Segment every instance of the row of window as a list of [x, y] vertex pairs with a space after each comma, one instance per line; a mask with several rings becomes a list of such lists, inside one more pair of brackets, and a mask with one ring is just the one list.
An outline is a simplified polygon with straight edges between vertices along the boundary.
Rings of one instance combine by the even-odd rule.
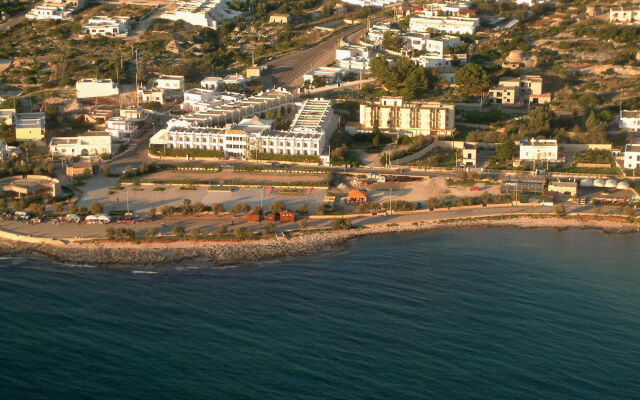
[[[310, 144], [309, 142], [281, 141], [279, 142], [263, 140], [260, 145], [267, 146], [294, 147], [310, 147], [317, 148], [319, 143], [315, 142]], [[192, 139], [194, 143], [205, 143], [209, 140], [206, 136], [201, 138], [197, 136]], [[234, 141], [239, 142], [243, 142], [245, 138], [239, 137], [226, 137], [227, 142]], [[216, 144], [218, 143], [223, 144], [225, 140], [221, 137], [219, 138], [211, 138], [210, 143]], [[191, 137], [178, 137], [178, 142], [191, 142]], [[170, 135], [168, 138], [169, 141], [174, 141], [175, 137]]]
[[[318, 155], [318, 150], [297, 150], [283, 149], [265, 148], [261, 148], [260, 151], [264, 153], [276, 154], [299, 155]], [[182, 149], [187, 149], [191, 148], [209, 150], [216, 150], [220, 151], [229, 150], [235, 149], [244, 150], [244, 146], [227, 146], [226, 148], [222, 146], [208, 146], [204, 145], [186, 146], [183, 144], [178, 144], [177, 148]], [[170, 148], [174, 148], [173, 144], [169, 144], [168, 147]], [[63, 154], [65, 149], [62, 149]]]

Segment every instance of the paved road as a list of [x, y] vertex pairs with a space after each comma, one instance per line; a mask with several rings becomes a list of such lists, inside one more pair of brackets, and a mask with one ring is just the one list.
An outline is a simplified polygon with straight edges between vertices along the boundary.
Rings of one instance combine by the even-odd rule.
[[303, 75], [312, 70], [319, 67], [325, 66], [335, 61], [335, 51], [339, 46], [341, 41], [345, 36], [354, 40], [364, 34], [366, 30], [366, 23], [362, 23], [350, 28], [344, 32], [333, 36], [312, 47], [284, 55], [271, 61], [266, 64], [270, 69], [270, 76], [264, 80], [265, 83], [287, 88], [291, 89], [303, 86]]
[[0, 25], [0, 33], [5, 31], [26, 20], [25, 16], [30, 9], [43, 4], [43, 1], [38, 1], [38, 2], [31, 4], [28, 9], [15, 15], [11, 17], [5, 22]]
[[151, 25], [161, 13], [165, 11], [165, 9], [163, 6], [159, 6], [150, 12], [146, 17], [146, 18], [139, 22], [134, 29], [130, 33], [125, 40], [129, 42], [139, 40], [144, 33]]
[[[59, 238], [71, 238], [75, 237], [92, 238], [104, 238], [107, 227], [120, 228], [131, 228], [141, 235], [155, 227], [161, 234], [170, 234], [174, 226], [182, 226], [188, 231], [195, 228], [200, 229], [202, 233], [215, 231], [219, 225], [227, 225], [232, 229], [240, 226], [249, 227], [259, 231], [263, 229], [264, 223], [246, 222], [245, 217], [202, 215], [204, 216], [172, 216], [145, 223], [125, 224], [92, 225], [69, 223], [54, 224], [50, 222], [41, 224], [28, 224], [23, 222], [5, 221], [0, 221], [0, 229], [10, 232], [30, 235], [36, 237]], [[492, 208], [480, 208], [461, 210], [444, 210], [400, 215], [353, 217], [352, 222], [357, 226], [398, 223], [407, 223], [457, 217], [479, 217], [488, 215], [518, 213], [553, 213], [553, 207], [511, 206]], [[327, 228], [331, 226], [331, 219], [309, 220], [309, 228]], [[568, 213], [575, 212], [592, 212], [591, 206], [564, 205]], [[279, 232], [298, 228], [297, 223], [275, 223]], [[613, 213], [617, 209], [604, 207], [605, 213]]]

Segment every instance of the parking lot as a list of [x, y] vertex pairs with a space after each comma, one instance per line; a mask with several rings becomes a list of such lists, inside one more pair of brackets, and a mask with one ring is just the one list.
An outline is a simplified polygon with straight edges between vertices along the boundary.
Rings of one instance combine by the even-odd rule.
[[111, 185], [107, 184], [100, 187], [89, 187], [89, 181], [84, 189], [85, 193], [78, 205], [88, 207], [94, 200], [102, 203], [106, 212], [113, 210], [127, 210], [127, 199], [131, 211], [138, 213], [147, 213], [151, 207], [155, 207], [159, 211], [164, 205], [180, 206], [184, 199], [189, 199], [192, 203], [201, 202], [207, 207], [214, 203], [223, 203], [226, 209], [237, 203], [243, 202], [252, 206], [262, 204], [266, 208], [272, 203], [279, 200], [284, 201], [290, 209], [294, 209], [300, 204], [306, 204], [311, 211], [318, 205], [322, 203], [326, 190], [322, 189], [313, 189], [309, 191], [304, 191], [304, 195], [269, 195], [269, 189], [253, 188], [236, 188], [232, 191], [209, 191], [208, 187], [194, 187], [194, 190], [181, 190], [181, 186], [160, 186], [164, 191], [154, 191], [154, 186], [145, 185], [140, 187], [126, 186], [121, 190], [115, 190], [109, 195]]

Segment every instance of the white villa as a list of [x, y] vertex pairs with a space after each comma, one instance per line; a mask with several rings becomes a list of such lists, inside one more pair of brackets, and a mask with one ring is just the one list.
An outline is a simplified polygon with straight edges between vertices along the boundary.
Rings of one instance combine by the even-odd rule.
[[624, 131], [636, 133], [640, 132], [640, 110], [622, 110], [620, 114], [619, 123], [619, 128]]
[[215, 77], [211, 76], [213, 77], [208, 77], [204, 78], [201, 82], [201, 88], [206, 89], [213, 90], [217, 90], [219, 86], [222, 82], [222, 78], [220, 77]]
[[48, 0], [41, 5], [37, 5], [26, 13], [25, 18], [32, 20], [67, 20], [71, 19], [71, 13], [84, 7], [85, 0]]
[[553, 139], [533, 139], [521, 142], [519, 150], [520, 160], [537, 161], [558, 161], [558, 147], [557, 140]]
[[128, 35], [130, 24], [130, 17], [116, 16], [112, 17], [106, 16], [95, 16], [90, 18], [83, 28], [86, 33], [93, 36], [95, 35], [102, 36], [111, 36]]
[[170, 90], [178, 90], [183, 91], [185, 87], [185, 82], [183, 76], [173, 75], [160, 75], [156, 80], [156, 87], [161, 89]]
[[112, 153], [112, 136], [107, 132], [88, 132], [82, 135], [73, 137], [56, 137], [52, 138], [49, 147], [49, 152], [54, 155], [67, 157], [99, 155]]

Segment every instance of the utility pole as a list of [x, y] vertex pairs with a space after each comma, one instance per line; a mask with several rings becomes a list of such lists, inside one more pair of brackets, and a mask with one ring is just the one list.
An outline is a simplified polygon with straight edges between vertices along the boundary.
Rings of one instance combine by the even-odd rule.
[[136, 48], [135, 53], [135, 89], [136, 103], [136, 107], [140, 106], [139, 105], [138, 87], [138, 52]]

